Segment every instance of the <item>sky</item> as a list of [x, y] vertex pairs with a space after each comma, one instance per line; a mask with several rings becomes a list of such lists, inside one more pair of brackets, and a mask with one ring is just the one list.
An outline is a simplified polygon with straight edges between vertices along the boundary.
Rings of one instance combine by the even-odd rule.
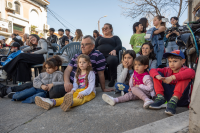
[[[123, 9], [119, 6], [125, 6], [125, 4], [121, 2], [119, 1], [121, 0], [47, 0], [50, 2], [49, 9], [53, 11], [55, 15], [65, 26], [64, 26], [60, 23], [53, 17], [49, 11], [48, 10], [47, 19], [47, 24], [49, 24], [51, 28], [55, 28], [56, 31], [61, 28], [65, 29], [68, 28], [74, 33], [76, 29], [81, 29], [83, 33], [83, 35], [91, 35], [93, 34], [93, 30], [98, 30], [98, 20], [102, 17], [106, 15], [108, 16], [106, 17], [101, 19], [100, 22], [100, 28], [102, 28], [105, 23], [109, 23], [112, 24], [113, 28], [114, 34], [115, 35], [119, 36], [122, 42], [122, 46], [126, 48], [127, 49], [131, 49], [131, 47], [129, 43], [130, 39], [133, 34], [132, 26], [135, 22], [139, 21], [140, 18], [136, 19], [128, 18], [126, 16], [122, 15], [123, 11]], [[179, 20], [179, 24], [182, 24], [187, 18], [187, 8]], [[176, 15], [176, 14], [171, 13], [169, 17], [169, 18]], [[145, 16], [140, 16], [143, 17]]]

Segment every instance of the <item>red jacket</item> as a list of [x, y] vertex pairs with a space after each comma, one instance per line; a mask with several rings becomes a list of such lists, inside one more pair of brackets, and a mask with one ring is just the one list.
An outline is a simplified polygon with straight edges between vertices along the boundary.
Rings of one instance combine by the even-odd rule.
[[185, 66], [183, 66], [179, 71], [178, 73], [173, 73], [173, 72], [169, 67], [161, 68], [154, 69], [152, 68], [149, 73], [152, 78], [153, 78], [158, 75], [161, 75], [157, 72], [162, 72], [160, 73], [164, 74], [165, 77], [168, 77], [172, 75], [175, 75], [176, 79], [177, 80], [172, 81], [171, 84], [176, 84], [177, 82], [177, 81], [189, 79], [193, 79], [195, 76], [195, 71], [192, 69]]

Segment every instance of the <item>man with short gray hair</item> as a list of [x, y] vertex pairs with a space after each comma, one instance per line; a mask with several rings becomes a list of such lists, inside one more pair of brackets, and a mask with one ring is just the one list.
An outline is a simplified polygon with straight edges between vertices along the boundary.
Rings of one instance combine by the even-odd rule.
[[59, 98], [64, 96], [66, 94], [64, 93], [70, 92], [73, 87], [73, 83], [75, 74], [77, 68], [76, 61], [77, 57], [81, 54], [85, 54], [89, 56], [92, 64], [93, 70], [96, 73], [94, 74], [98, 74], [101, 87], [102, 91], [106, 92], [113, 91], [113, 89], [106, 89], [105, 86], [105, 81], [104, 72], [106, 65], [105, 56], [104, 58], [103, 54], [98, 51], [95, 50], [95, 40], [92, 36], [88, 35], [87, 35], [82, 38], [81, 46], [82, 52], [78, 54], [75, 55], [71, 60], [71, 61], [68, 66], [65, 70], [64, 75], [64, 86], [62, 85], [53, 87], [49, 92], [49, 97], [52, 98]]

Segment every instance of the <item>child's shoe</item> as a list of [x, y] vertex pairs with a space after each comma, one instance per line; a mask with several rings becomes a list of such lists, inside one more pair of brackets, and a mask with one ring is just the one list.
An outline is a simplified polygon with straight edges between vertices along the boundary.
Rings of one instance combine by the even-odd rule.
[[13, 95], [17, 92], [11, 92], [8, 94], [8, 98], [12, 99]]
[[106, 94], [104, 94], [103, 93], [102, 98], [104, 101], [112, 106], [116, 105], [115, 104], [114, 98]]
[[44, 98], [37, 96], [35, 98], [35, 103], [36, 105], [41, 107], [47, 110], [51, 109], [53, 106], [53, 102], [48, 98]]
[[169, 115], [173, 115], [176, 114], [176, 110], [177, 104], [178, 99], [174, 97], [173, 96], [167, 104], [167, 107], [165, 111], [165, 113]]
[[148, 107], [149, 109], [149, 105], [153, 103], [154, 103], [154, 101], [150, 99], [148, 101], [147, 99], [144, 103], [143, 108], [147, 109]]
[[73, 94], [67, 93], [64, 97], [63, 103], [61, 104], [60, 108], [64, 111], [66, 112], [68, 110], [70, 110], [68, 109], [72, 106], [73, 102]]
[[165, 98], [161, 95], [162, 96], [157, 96], [154, 102], [155, 103], [150, 104], [149, 107], [151, 109], [157, 109], [166, 108], [166, 106], [165, 102], [166, 102]]

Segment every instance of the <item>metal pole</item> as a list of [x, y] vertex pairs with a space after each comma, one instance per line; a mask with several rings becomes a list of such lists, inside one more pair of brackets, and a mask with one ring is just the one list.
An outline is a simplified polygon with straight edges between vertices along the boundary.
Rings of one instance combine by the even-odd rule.
[[98, 29], [100, 35], [100, 18], [98, 21]]

